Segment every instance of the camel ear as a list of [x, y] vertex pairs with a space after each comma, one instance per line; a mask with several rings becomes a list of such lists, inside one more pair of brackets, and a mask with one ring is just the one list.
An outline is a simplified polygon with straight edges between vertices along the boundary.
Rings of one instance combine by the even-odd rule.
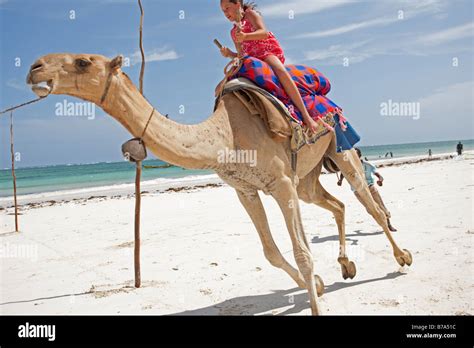
[[120, 68], [121, 68], [123, 61], [123, 56], [121, 55], [119, 55], [117, 56], [111, 60], [110, 65], [111, 72], [116, 73], [117, 73]]

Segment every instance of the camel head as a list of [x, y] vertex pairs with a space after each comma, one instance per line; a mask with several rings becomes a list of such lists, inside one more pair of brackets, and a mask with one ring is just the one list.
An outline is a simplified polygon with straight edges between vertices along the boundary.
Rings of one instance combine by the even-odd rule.
[[76, 97], [93, 102], [100, 105], [101, 97], [104, 93], [107, 84], [108, 77], [121, 73], [122, 60], [122, 56], [117, 56], [111, 60], [101, 55], [91, 54], [80, 54], [58, 53], [45, 55], [36, 60], [31, 66], [30, 70], [27, 77], [27, 83], [32, 85], [32, 90], [39, 96], [43, 97], [49, 94], [64, 94]]

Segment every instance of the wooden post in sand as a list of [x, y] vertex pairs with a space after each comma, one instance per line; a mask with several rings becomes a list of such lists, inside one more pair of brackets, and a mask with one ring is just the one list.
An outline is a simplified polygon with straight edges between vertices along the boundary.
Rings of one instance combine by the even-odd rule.
[[15, 231], [19, 233], [18, 220], [18, 207], [17, 203], [16, 182], [15, 169], [14, 162], [15, 160], [13, 140], [13, 111], [11, 111], [10, 114], [10, 129], [11, 151], [12, 171], [13, 183], [14, 195], [15, 217]]
[[[140, 185], [142, 166], [142, 161], [137, 161], [136, 164], [135, 196], [135, 219], [134, 230], [135, 234], [134, 247], [134, 259], [135, 281], [135, 287], [138, 288], [141, 286], [140, 259], [140, 220], [141, 198], [141, 192]], [[143, 79], [145, 64], [145, 59], [142, 40], [143, 40], [143, 33], [142, 29], [143, 25], [143, 19], [144, 13], [142, 5], [141, 0], [138, 0], [138, 5], [139, 5], [141, 14], [140, 19], [139, 40], [142, 59], [139, 82], [140, 81], [139, 89], [140, 87], [140, 92], [143, 96]]]
[[134, 250], [134, 259], [135, 281], [135, 287], [138, 288], [141, 286], [140, 261], [140, 219], [141, 197], [140, 185], [142, 166], [142, 162], [138, 161], [136, 164], [136, 169], [135, 192], [135, 224], [134, 229], [135, 233]]

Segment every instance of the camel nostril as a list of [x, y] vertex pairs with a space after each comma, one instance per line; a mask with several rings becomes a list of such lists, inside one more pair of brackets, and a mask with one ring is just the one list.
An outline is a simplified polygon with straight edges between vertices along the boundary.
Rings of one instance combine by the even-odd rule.
[[31, 68], [32, 71], [42, 67], [42, 64], [38, 63], [38, 64], [33, 65]]

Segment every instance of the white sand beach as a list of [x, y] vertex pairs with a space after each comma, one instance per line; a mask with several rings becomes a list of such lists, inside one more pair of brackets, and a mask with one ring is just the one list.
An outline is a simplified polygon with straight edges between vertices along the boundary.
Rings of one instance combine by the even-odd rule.
[[[12, 207], [0, 210], [1, 282], [0, 291], [0, 314], [166, 314], [189, 315], [310, 315], [307, 291], [298, 288], [286, 273], [271, 266], [264, 257], [259, 239], [254, 227], [232, 188], [213, 179], [212, 186], [191, 189], [160, 192], [150, 190], [142, 197], [141, 244], [142, 288], [133, 288], [133, 234], [134, 198], [128, 195], [75, 200], [61, 201], [61, 197], [48, 197], [52, 202], [26, 205], [26, 200], [22, 201], [19, 233], [14, 232], [14, 219]], [[387, 239], [380, 228], [359, 203], [347, 184], [337, 187], [335, 175], [321, 175], [321, 182], [326, 189], [345, 203], [348, 255], [357, 264], [357, 276], [352, 280], [343, 280], [337, 260], [338, 244], [336, 224], [330, 213], [316, 206], [301, 202], [304, 227], [314, 256], [316, 273], [326, 282], [325, 294], [318, 300], [323, 313], [333, 315], [360, 314], [438, 314], [461, 315], [474, 314], [474, 230], [473, 221], [474, 157], [472, 152], [459, 157], [434, 161], [386, 166], [380, 169], [386, 181], [379, 190], [392, 215], [392, 223], [398, 230], [393, 236], [401, 247], [410, 250], [414, 259], [411, 267], [401, 267], [396, 263]], [[261, 194], [275, 239], [285, 257], [294, 265], [291, 245], [281, 212], [273, 198]], [[395, 160], [385, 160], [385, 166]], [[3, 199], [3, 205], [13, 203]]]

